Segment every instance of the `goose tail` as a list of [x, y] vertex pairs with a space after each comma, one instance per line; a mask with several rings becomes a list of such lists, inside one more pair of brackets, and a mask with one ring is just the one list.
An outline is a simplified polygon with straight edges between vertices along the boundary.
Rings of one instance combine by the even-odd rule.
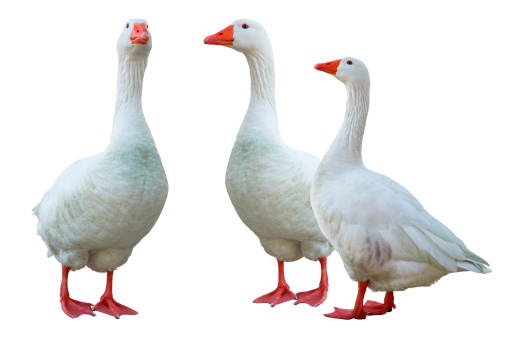
[[481, 258], [481, 262], [476, 261], [471, 259], [469, 260], [461, 261], [457, 261], [458, 271], [472, 271], [478, 273], [486, 274], [492, 272], [492, 270], [487, 267], [488, 263], [482, 259]]

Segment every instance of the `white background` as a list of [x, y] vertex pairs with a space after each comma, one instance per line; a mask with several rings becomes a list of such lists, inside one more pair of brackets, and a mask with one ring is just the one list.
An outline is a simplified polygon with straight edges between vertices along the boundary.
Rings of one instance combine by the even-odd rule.
[[[477, 336], [506, 331], [502, 322], [505, 311], [506, 144], [506, 11], [499, 1], [291, 1], [158, 1], [62, 1], [2, 2], [1, 85], [1, 219], [0, 333], [17, 331], [16, 336], [133, 337], [141, 336], [300, 337], [408, 337]], [[472, 250], [489, 261], [494, 272], [488, 275], [465, 273], [449, 275], [430, 288], [417, 288], [395, 293], [396, 311], [362, 321], [341, 321], [322, 317], [335, 306], [352, 308], [357, 288], [345, 273], [338, 254], [329, 257], [330, 292], [327, 301], [318, 308], [287, 303], [272, 308], [250, 301], [276, 288], [276, 260], [265, 254], [256, 237], [242, 224], [231, 205], [225, 189], [224, 176], [229, 154], [249, 101], [249, 72], [244, 56], [228, 48], [203, 45], [203, 39], [242, 17], [260, 21], [269, 32], [275, 55], [279, 125], [286, 143], [322, 157], [340, 127], [345, 105], [345, 87], [337, 80], [312, 68], [314, 64], [352, 55], [367, 64], [371, 78], [371, 104], [363, 147], [364, 163], [371, 169], [390, 176], [408, 188], [431, 213], [451, 228]], [[115, 272], [114, 294], [117, 300], [141, 313], [116, 320], [101, 313], [72, 320], [62, 313], [59, 302], [60, 266], [53, 258], [47, 259], [45, 246], [36, 233], [36, 219], [30, 212], [66, 165], [82, 157], [102, 151], [108, 142], [114, 109], [117, 62], [115, 44], [125, 22], [132, 17], [147, 18], [154, 43], [145, 77], [143, 99], [144, 111], [165, 166], [170, 185], [166, 206], [154, 230], [137, 246], [128, 263]], [[95, 303], [104, 291], [106, 277], [87, 268], [70, 274], [70, 293], [74, 299]], [[319, 280], [319, 264], [304, 260], [286, 264], [286, 279], [294, 292], [316, 288]], [[384, 294], [368, 292], [367, 299], [382, 300]]]

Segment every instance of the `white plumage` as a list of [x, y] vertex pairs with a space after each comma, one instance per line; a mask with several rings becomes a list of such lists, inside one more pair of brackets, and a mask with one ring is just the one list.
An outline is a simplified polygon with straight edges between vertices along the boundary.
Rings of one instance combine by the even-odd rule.
[[168, 192], [168, 184], [162, 163], [142, 110], [141, 100], [143, 79], [149, 53], [152, 45], [151, 36], [145, 27], [141, 33], [147, 41], [134, 43], [135, 28], [146, 26], [146, 21], [138, 19], [130, 19], [126, 25], [118, 40], [117, 47], [119, 59], [116, 106], [112, 134], [108, 146], [102, 153], [76, 161], [63, 171], [54, 184], [34, 209], [34, 213], [38, 218], [38, 233], [49, 249], [48, 256], [53, 255], [61, 264], [74, 270], [80, 269], [86, 266], [97, 272], [111, 272], [126, 262], [135, 246], [153, 227], [163, 208]]
[[[428, 213], [412, 194], [401, 185], [389, 178], [368, 169], [363, 165], [361, 153], [362, 140], [369, 106], [369, 76], [366, 66], [359, 60], [349, 57], [324, 64], [317, 64], [314, 68], [333, 74], [346, 85], [347, 93], [347, 105], [345, 118], [340, 131], [317, 169], [312, 186], [311, 196], [312, 206], [323, 233], [342, 257], [347, 272], [351, 279], [360, 282], [367, 282], [368, 287], [377, 291], [397, 291], [412, 287], [430, 285], [448, 273], [468, 270], [480, 273], [491, 272], [486, 266], [487, 262], [467, 249], [464, 243], [444, 225]], [[338, 319], [345, 312], [337, 312]], [[373, 312], [368, 314], [382, 314]]]
[[[251, 82], [251, 92], [250, 103], [232, 150], [226, 173], [226, 187], [233, 206], [244, 224], [257, 235], [265, 251], [280, 262], [297, 260], [304, 256], [311, 260], [324, 259], [332, 253], [332, 248], [320, 231], [310, 204], [310, 188], [313, 175], [320, 160], [313, 155], [288, 147], [282, 140], [278, 126], [275, 98], [275, 80], [273, 54], [268, 34], [260, 24], [254, 21], [242, 19], [234, 22], [221, 32], [206, 38], [205, 43], [225, 45], [243, 53], [249, 63]], [[279, 303], [277, 296], [260, 298], [255, 302], [268, 302], [273, 306]], [[324, 301], [325, 297], [316, 302], [307, 302], [315, 306]], [[304, 302], [303, 297], [299, 297], [298, 302]], [[283, 279], [283, 265], [280, 277]], [[325, 290], [327, 294], [327, 274]], [[288, 296], [284, 301], [292, 299]], [[285, 283], [284, 279], [279, 285]]]

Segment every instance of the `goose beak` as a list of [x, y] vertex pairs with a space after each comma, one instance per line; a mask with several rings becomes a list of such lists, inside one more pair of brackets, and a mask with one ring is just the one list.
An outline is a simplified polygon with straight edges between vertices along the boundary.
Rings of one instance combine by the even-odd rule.
[[233, 34], [234, 32], [233, 25], [230, 25], [225, 28], [219, 32], [215, 34], [208, 36], [204, 39], [204, 43], [206, 44], [213, 45], [233, 45]]
[[334, 75], [336, 75], [337, 71], [337, 69], [341, 61], [341, 59], [333, 61], [324, 63], [319, 63], [314, 66], [315, 69]]
[[142, 23], [143, 24], [134, 24], [132, 31], [131, 37], [130, 38], [132, 42], [132, 44], [147, 44], [150, 38], [147, 29], [146, 24]]

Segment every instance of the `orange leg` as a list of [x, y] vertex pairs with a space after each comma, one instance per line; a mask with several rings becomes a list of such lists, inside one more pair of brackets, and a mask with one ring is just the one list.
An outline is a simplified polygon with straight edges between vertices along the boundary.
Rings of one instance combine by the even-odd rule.
[[60, 297], [61, 307], [63, 311], [67, 315], [72, 318], [76, 318], [84, 314], [95, 316], [95, 314], [92, 310], [93, 305], [89, 303], [80, 302], [75, 300], [70, 297], [68, 289], [68, 276], [71, 269], [72, 268], [62, 265], [62, 277], [60, 293]]
[[297, 293], [296, 296], [297, 301], [293, 304], [305, 303], [311, 306], [317, 307], [325, 301], [327, 297], [328, 288], [329, 284], [328, 282], [327, 267], [327, 257], [323, 257], [319, 259], [321, 266], [321, 278], [320, 283], [318, 288], [309, 291]]
[[274, 306], [290, 300], [296, 299], [295, 294], [290, 291], [290, 289], [285, 280], [284, 273], [284, 261], [278, 261], [278, 284], [277, 288], [273, 291], [258, 298], [253, 301], [255, 303], [267, 303], [274, 307]]
[[137, 313], [136, 311], [117, 302], [113, 299], [112, 288], [113, 275], [113, 271], [107, 271], [107, 278], [106, 289], [99, 302], [94, 306], [94, 310], [113, 316], [118, 319], [119, 319], [121, 315], [136, 315]]
[[325, 314], [326, 317], [341, 319], [366, 319], [367, 314], [363, 310], [363, 303], [364, 297], [368, 283], [368, 281], [364, 282], [358, 282], [358, 292], [354, 308], [350, 310], [337, 308], [335, 306], [335, 310], [333, 313]]
[[374, 301], [370, 301], [370, 300], [365, 303], [363, 307], [365, 312], [369, 315], [382, 315], [392, 311], [393, 308], [396, 308], [396, 305], [394, 303], [394, 296], [393, 291], [390, 291], [385, 293], [384, 303], [379, 303]]
[[358, 282], [358, 293], [355, 304], [354, 309], [350, 310], [340, 309], [335, 307], [335, 311], [329, 314], [325, 314], [325, 316], [333, 318], [344, 319], [365, 319], [369, 315], [382, 315], [388, 312], [392, 311], [392, 309], [396, 307], [394, 303], [394, 296], [393, 291], [386, 292], [384, 303], [380, 303], [372, 301], [368, 301], [363, 305], [364, 296], [368, 285], [368, 281], [364, 282]]

